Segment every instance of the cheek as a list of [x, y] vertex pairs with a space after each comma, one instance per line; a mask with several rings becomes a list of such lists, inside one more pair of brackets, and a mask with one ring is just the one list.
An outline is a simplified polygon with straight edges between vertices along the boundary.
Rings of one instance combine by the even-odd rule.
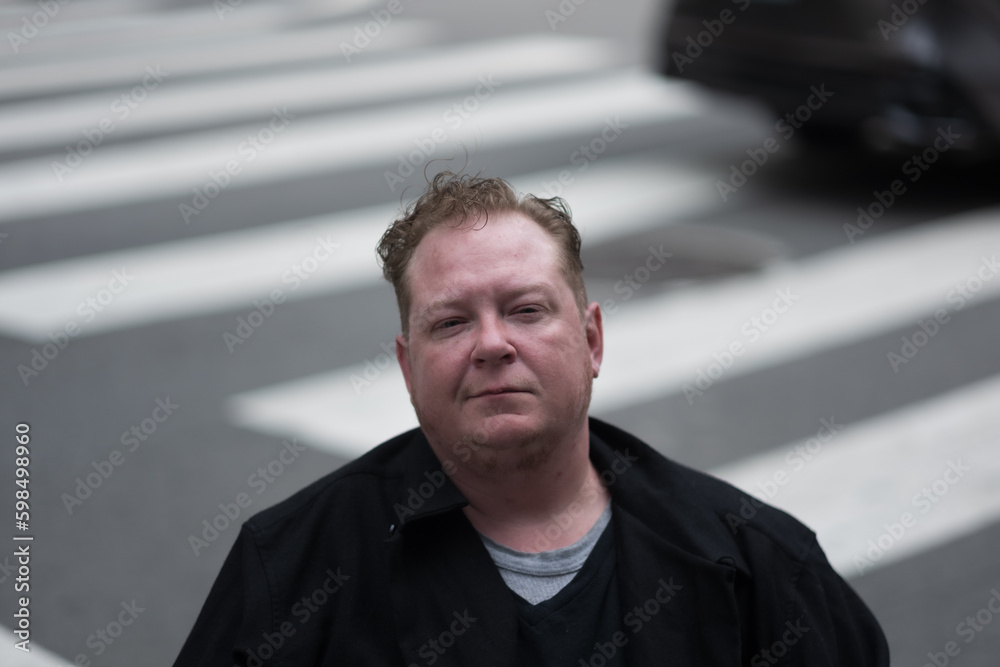
[[437, 401], [446, 400], [452, 396], [461, 380], [461, 368], [457, 351], [454, 347], [442, 346], [444, 347], [425, 350], [420, 354], [418, 362], [412, 365], [413, 380], [415, 389], [419, 388], [420, 394], [425, 400]]
[[591, 362], [589, 350], [584, 341], [564, 333], [545, 340], [544, 344], [525, 349], [525, 360], [530, 366], [540, 381], [557, 390], [566, 388], [566, 382], [575, 382], [578, 375], [591, 376]]

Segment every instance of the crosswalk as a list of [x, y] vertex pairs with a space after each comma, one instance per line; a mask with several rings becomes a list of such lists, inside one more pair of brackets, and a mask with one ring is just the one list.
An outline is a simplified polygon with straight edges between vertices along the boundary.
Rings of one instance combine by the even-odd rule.
[[[700, 90], [627, 65], [609, 40], [552, 33], [447, 43], [437, 22], [405, 13], [382, 26], [352, 63], [338, 45], [354, 41], [378, 5], [368, 0], [332, 3], [228, 3], [222, 16], [209, 4], [167, 11], [153, 3], [94, 0], [69, 4], [34, 37], [0, 60], [0, 227], [22, 235], [0, 236], [0, 334], [19, 346], [20, 358], [5, 360], [10, 383], [32, 354], [67, 338], [95, 340], [212, 315], [230, 316], [278, 293], [291, 301], [342, 299], [382, 284], [373, 249], [387, 223], [399, 212], [403, 184], [416, 184], [428, 160], [458, 154], [508, 155], [548, 141], [567, 148], [555, 160], [506, 176], [523, 192], [567, 197], [587, 247], [600, 259], [603, 248], [633, 242], [645, 256], [645, 241], [665, 229], [696, 225], [725, 208], [715, 188], [716, 170], [667, 155], [671, 141], [701, 136], [731, 140], [736, 155], [760, 132], [754, 121], [725, 117]], [[605, 297], [605, 363], [594, 389], [592, 413], [607, 417], [678, 394], [694, 405], [715, 386], [907, 328], [898, 345], [885, 350], [881, 372], [898, 373], [964, 310], [1000, 296], [1000, 210], [982, 210], [798, 258], [777, 259], [757, 271], [647, 294]], [[1000, 519], [999, 382], [993, 376], [856, 423], [838, 423], [836, 414], [816, 424], [817, 435], [747, 456], [738, 452], [710, 472], [808, 522], [839, 572], [854, 579], [979, 530]], [[348, 460], [416, 423], [387, 333], [341, 353], [354, 362], [278, 383], [260, 383], [218, 398], [228, 428], [302, 441], [338, 460]], [[336, 189], [337, 175], [363, 168], [376, 174], [380, 203], [279, 220], [250, 220], [236, 228], [5, 269], [4, 257], [38, 218], [63, 218], [165, 201], [175, 204], [177, 230], [192, 229], [203, 209], [229, 193], [327, 174]], [[75, 656], [38, 649], [28, 656], [3, 644], [2, 663], [32, 667], [68, 664]], [[21, 1], [0, 11], [2, 31], [16, 30], [39, 6]], [[570, 159], [577, 146], [602, 146], [591, 158]], [[41, 403], [49, 390], [41, 381], [27, 388]], [[629, 150], [607, 150], [618, 137], [633, 137]], [[211, 508], [219, 501], [209, 491], [191, 489]], [[638, 149], [653, 135], [664, 154]], [[60, 631], [83, 637], [68, 614]], [[672, 249], [653, 243], [647, 252], [668, 256]], [[157, 639], [177, 649], [182, 636]]]
[[[592, 81], [557, 83], [540, 90], [503, 89], [504, 80], [487, 75], [470, 80], [464, 92], [445, 101], [403, 103], [374, 110], [355, 111], [328, 117], [300, 117], [289, 105], [273, 106], [272, 117], [261, 122], [97, 150], [55, 170], [51, 158], [31, 158], [0, 167], [0, 221], [83, 210], [164, 197], [190, 196], [187, 206], [200, 211], [199, 195], [208, 201], [229, 185], [247, 187], [319, 172], [341, 170], [364, 165], [391, 165], [385, 181], [390, 191], [439, 152], [440, 145], [494, 148], [509, 144], [525, 144], [552, 136], [598, 133], [610, 122], [625, 128], [697, 115], [699, 108], [690, 90], [682, 84], [667, 84], [646, 73], [607, 74]], [[190, 224], [194, 215], [178, 206], [180, 223]]]
[[[982, 247], [1000, 247], [1000, 210], [942, 222], [940, 226], [831, 252], [802, 262], [784, 262], [752, 277], [740, 276], [721, 283], [698, 286], [633, 303], [609, 304], [616, 312], [606, 315], [604, 366], [594, 386], [592, 409], [597, 416], [680, 391], [693, 403], [714, 384], [903, 326], [928, 321], [937, 329], [933, 314], [939, 310], [959, 311], [970, 304], [947, 299], [997, 255], [984, 257]], [[229, 409], [242, 426], [264, 430], [275, 435], [292, 433], [350, 459], [360, 455], [373, 445], [416, 425], [399, 368], [391, 354], [391, 338], [373, 349], [374, 356], [350, 367], [233, 397]], [[984, 282], [976, 297], [985, 300], [1000, 293], [1000, 273], [996, 279]], [[927, 268], [917, 277], [906, 268], [914, 263]], [[887, 354], [886, 369], [893, 365]]]
[[[158, 64], [177, 78], [241, 73], [263, 67], [315, 64], [342, 57], [337, 45], [352, 38], [359, 19], [334, 21], [329, 25], [291, 25], [279, 30], [275, 25], [247, 26], [231, 20], [222, 22], [203, 11], [193, 22], [182, 16], [166, 38], [150, 44], [120, 48], [113, 41], [109, 44], [105, 35], [85, 37], [88, 48], [82, 51], [78, 46], [35, 54], [26, 49], [4, 60], [6, 65], [0, 71], [0, 99], [13, 99], [133, 84], [133, 78], [151, 64]], [[367, 47], [366, 52], [376, 54], [380, 51], [427, 45], [435, 38], [433, 27], [426, 22], [409, 20], [404, 17]], [[220, 40], [216, 34], [202, 37], [192, 36], [188, 26], [231, 26], [230, 34]], [[22, 17], [31, 15], [38, 9], [33, 3], [19, 3]], [[43, 30], [28, 45], [42, 44], [51, 31]], [[111, 35], [129, 35], [127, 31], [111, 26]], [[153, 25], [162, 26], [162, 12], [157, 12]], [[96, 25], [104, 26], [109, 17], [94, 18]], [[145, 40], [145, 31], [141, 30], [132, 34]], [[60, 38], [55, 45], [62, 45], [66, 41]], [[369, 0], [365, 0], [358, 4], [372, 5]], [[248, 2], [247, 10], [254, 11]]]
[[[155, 321], [235, 308], [282, 288], [291, 300], [379, 283], [382, 277], [371, 253], [386, 225], [400, 209], [392, 204], [355, 209], [310, 219], [291, 221], [197, 239], [178, 241], [32, 266], [0, 274], [0, 331], [33, 342], [42, 342], [72, 321], [81, 319], [77, 307], [103, 290], [116, 272], [125, 271], [127, 282], [100, 316], [81, 324], [81, 335], [91, 335]], [[635, 162], [596, 165], [566, 188], [583, 234], [593, 242], [662, 222], [665, 216], [676, 218], [711, 207], [717, 202], [707, 172], [660, 164]], [[542, 192], [545, 183], [557, 179], [557, 173], [530, 174], [513, 181], [527, 192]], [[297, 266], [314, 255], [318, 248], [330, 253], [329, 258], [312, 262], [296, 273]], [[608, 204], [621, 196], [628, 205], [609, 208]]]
[[[403, 62], [360, 62], [348, 68], [341, 63], [324, 63], [287, 72], [264, 71], [226, 81], [170, 80], [180, 73], [173, 66], [156, 64], [166, 84], [131, 105], [123, 103], [115, 106], [114, 98], [103, 92], [63, 96], [54, 105], [51, 100], [9, 104], [0, 115], [0, 151], [39, 147], [59, 147], [77, 142], [83, 134], [76, 128], [97, 128], [107, 116], [118, 123], [111, 136], [115, 139], [167, 131], [176, 132], [216, 123], [232, 123], [241, 119], [267, 118], [275, 105], [287, 106], [297, 114], [333, 111], [415, 97], [460, 93], [473, 86], [484, 72], [499, 85], [593, 72], [614, 65], [614, 55], [606, 41], [582, 38], [560, 40], [531, 36], [521, 39], [510, 39], [459, 46], [446, 53], [431, 51], [415, 54]], [[144, 74], [150, 62], [135, 65], [134, 71]], [[123, 83], [139, 83], [139, 77]]]

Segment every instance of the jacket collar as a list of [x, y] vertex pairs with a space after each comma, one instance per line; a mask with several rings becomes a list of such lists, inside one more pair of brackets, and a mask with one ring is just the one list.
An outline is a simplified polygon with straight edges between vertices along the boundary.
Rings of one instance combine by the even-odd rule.
[[688, 556], [710, 563], [722, 563], [749, 577], [751, 572], [734, 539], [730, 530], [712, 506], [719, 482], [667, 459], [642, 441], [628, 433], [597, 419], [590, 417], [590, 444], [591, 458], [601, 477], [607, 485], [616, 507], [627, 511], [648, 529]]
[[437, 664], [441, 667], [475, 664], [485, 667], [508, 667], [514, 664], [516, 651], [517, 617], [512, 596], [472, 525], [459, 510], [469, 503], [445, 472], [451, 467], [438, 460], [422, 432], [416, 430], [397, 461], [398, 483], [392, 486], [390, 501], [398, 521], [387, 540], [389, 569], [389, 587], [400, 650], [407, 664]]
[[[700, 473], [689, 474], [632, 436], [591, 417], [590, 454], [597, 471], [609, 489], [615, 508], [616, 556], [623, 630], [626, 634], [628, 664], [657, 664], [668, 654], [680, 664], [735, 664], [739, 659], [739, 621], [734, 589], [738, 571], [748, 574], [747, 567], [720, 519], [695, 499]], [[517, 618], [512, 597], [475, 530], [459, 510], [469, 502], [451, 481], [421, 431], [414, 431], [391, 473], [398, 479], [389, 495], [397, 521], [389, 538], [390, 588], [401, 649], [407, 661], [419, 664], [433, 659], [443, 665], [478, 664], [492, 666], [512, 665], [516, 654]], [[446, 633], [454, 635], [454, 645], [439, 656], [432, 641]], [[710, 624], [714, 632], [705, 632], [704, 624]]]
[[661, 664], [667, 655], [676, 664], [739, 664], [740, 624], [735, 592], [737, 573], [749, 575], [749, 569], [720, 518], [708, 508], [712, 501], [698, 486], [705, 476], [673, 463], [635, 437], [597, 419], [590, 418], [590, 456], [610, 493], [615, 509], [616, 554], [620, 609], [629, 665]]
[[[745, 576], [750, 576], [751, 572], [725, 524], [708, 507], [697, 484], [705, 476], [666, 459], [641, 440], [601, 420], [590, 417], [590, 457], [601, 479], [607, 487], [616, 506], [629, 512], [649, 529], [692, 557], [733, 567]], [[421, 429], [409, 432], [409, 441], [394, 462], [390, 475], [398, 479], [389, 498], [396, 520], [388, 528], [389, 539], [395, 539], [404, 529], [409, 530], [423, 519], [468, 506], [468, 500], [452, 482], [448, 473], [454, 472], [454, 461], [439, 461]]]
[[436, 456], [422, 431], [417, 429], [412, 432], [412, 437], [395, 463], [391, 474], [398, 477], [398, 483], [393, 485], [390, 500], [396, 520], [389, 527], [389, 540], [397, 539], [404, 530], [408, 531], [423, 519], [465, 507], [469, 502], [458, 488], [453, 484], [448, 473], [454, 471], [451, 462], [442, 463]]

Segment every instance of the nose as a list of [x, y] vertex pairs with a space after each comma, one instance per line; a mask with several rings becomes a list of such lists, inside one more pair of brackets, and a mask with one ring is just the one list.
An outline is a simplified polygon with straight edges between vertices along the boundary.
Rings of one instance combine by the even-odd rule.
[[509, 337], [508, 332], [502, 321], [495, 317], [481, 319], [478, 327], [476, 344], [472, 352], [472, 360], [477, 365], [482, 365], [498, 363], [512, 363], [516, 358], [517, 352]]

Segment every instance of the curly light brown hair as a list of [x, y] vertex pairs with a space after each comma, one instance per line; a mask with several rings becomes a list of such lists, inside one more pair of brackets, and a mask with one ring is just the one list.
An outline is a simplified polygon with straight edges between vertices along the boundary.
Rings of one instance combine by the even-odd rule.
[[587, 298], [582, 274], [583, 266], [580, 257], [581, 237], [573, 224], [570, 209], [564, 200], [558, 197], [545, 199], [530, 195], [519, 195], [508, 182], [500, 178], [488, 178], [445, 171], [436, 175], [429, 183], [427, 188], [404, 212], [402, 217], [392, 222], [376, 247], [384, 277], [394, 288], [399, 309], [403, 334], [408, 336], [410, 300], [407, 269], [417, 246], [430, 230], [444, 224], [457, 228], [470, 219], [486, 225], [491, 214], [518, 213], [535, 222], [553, 238], [559, 248], [562, 261], [562, 272], [572, 290], [581, 315], [586, 310]]

